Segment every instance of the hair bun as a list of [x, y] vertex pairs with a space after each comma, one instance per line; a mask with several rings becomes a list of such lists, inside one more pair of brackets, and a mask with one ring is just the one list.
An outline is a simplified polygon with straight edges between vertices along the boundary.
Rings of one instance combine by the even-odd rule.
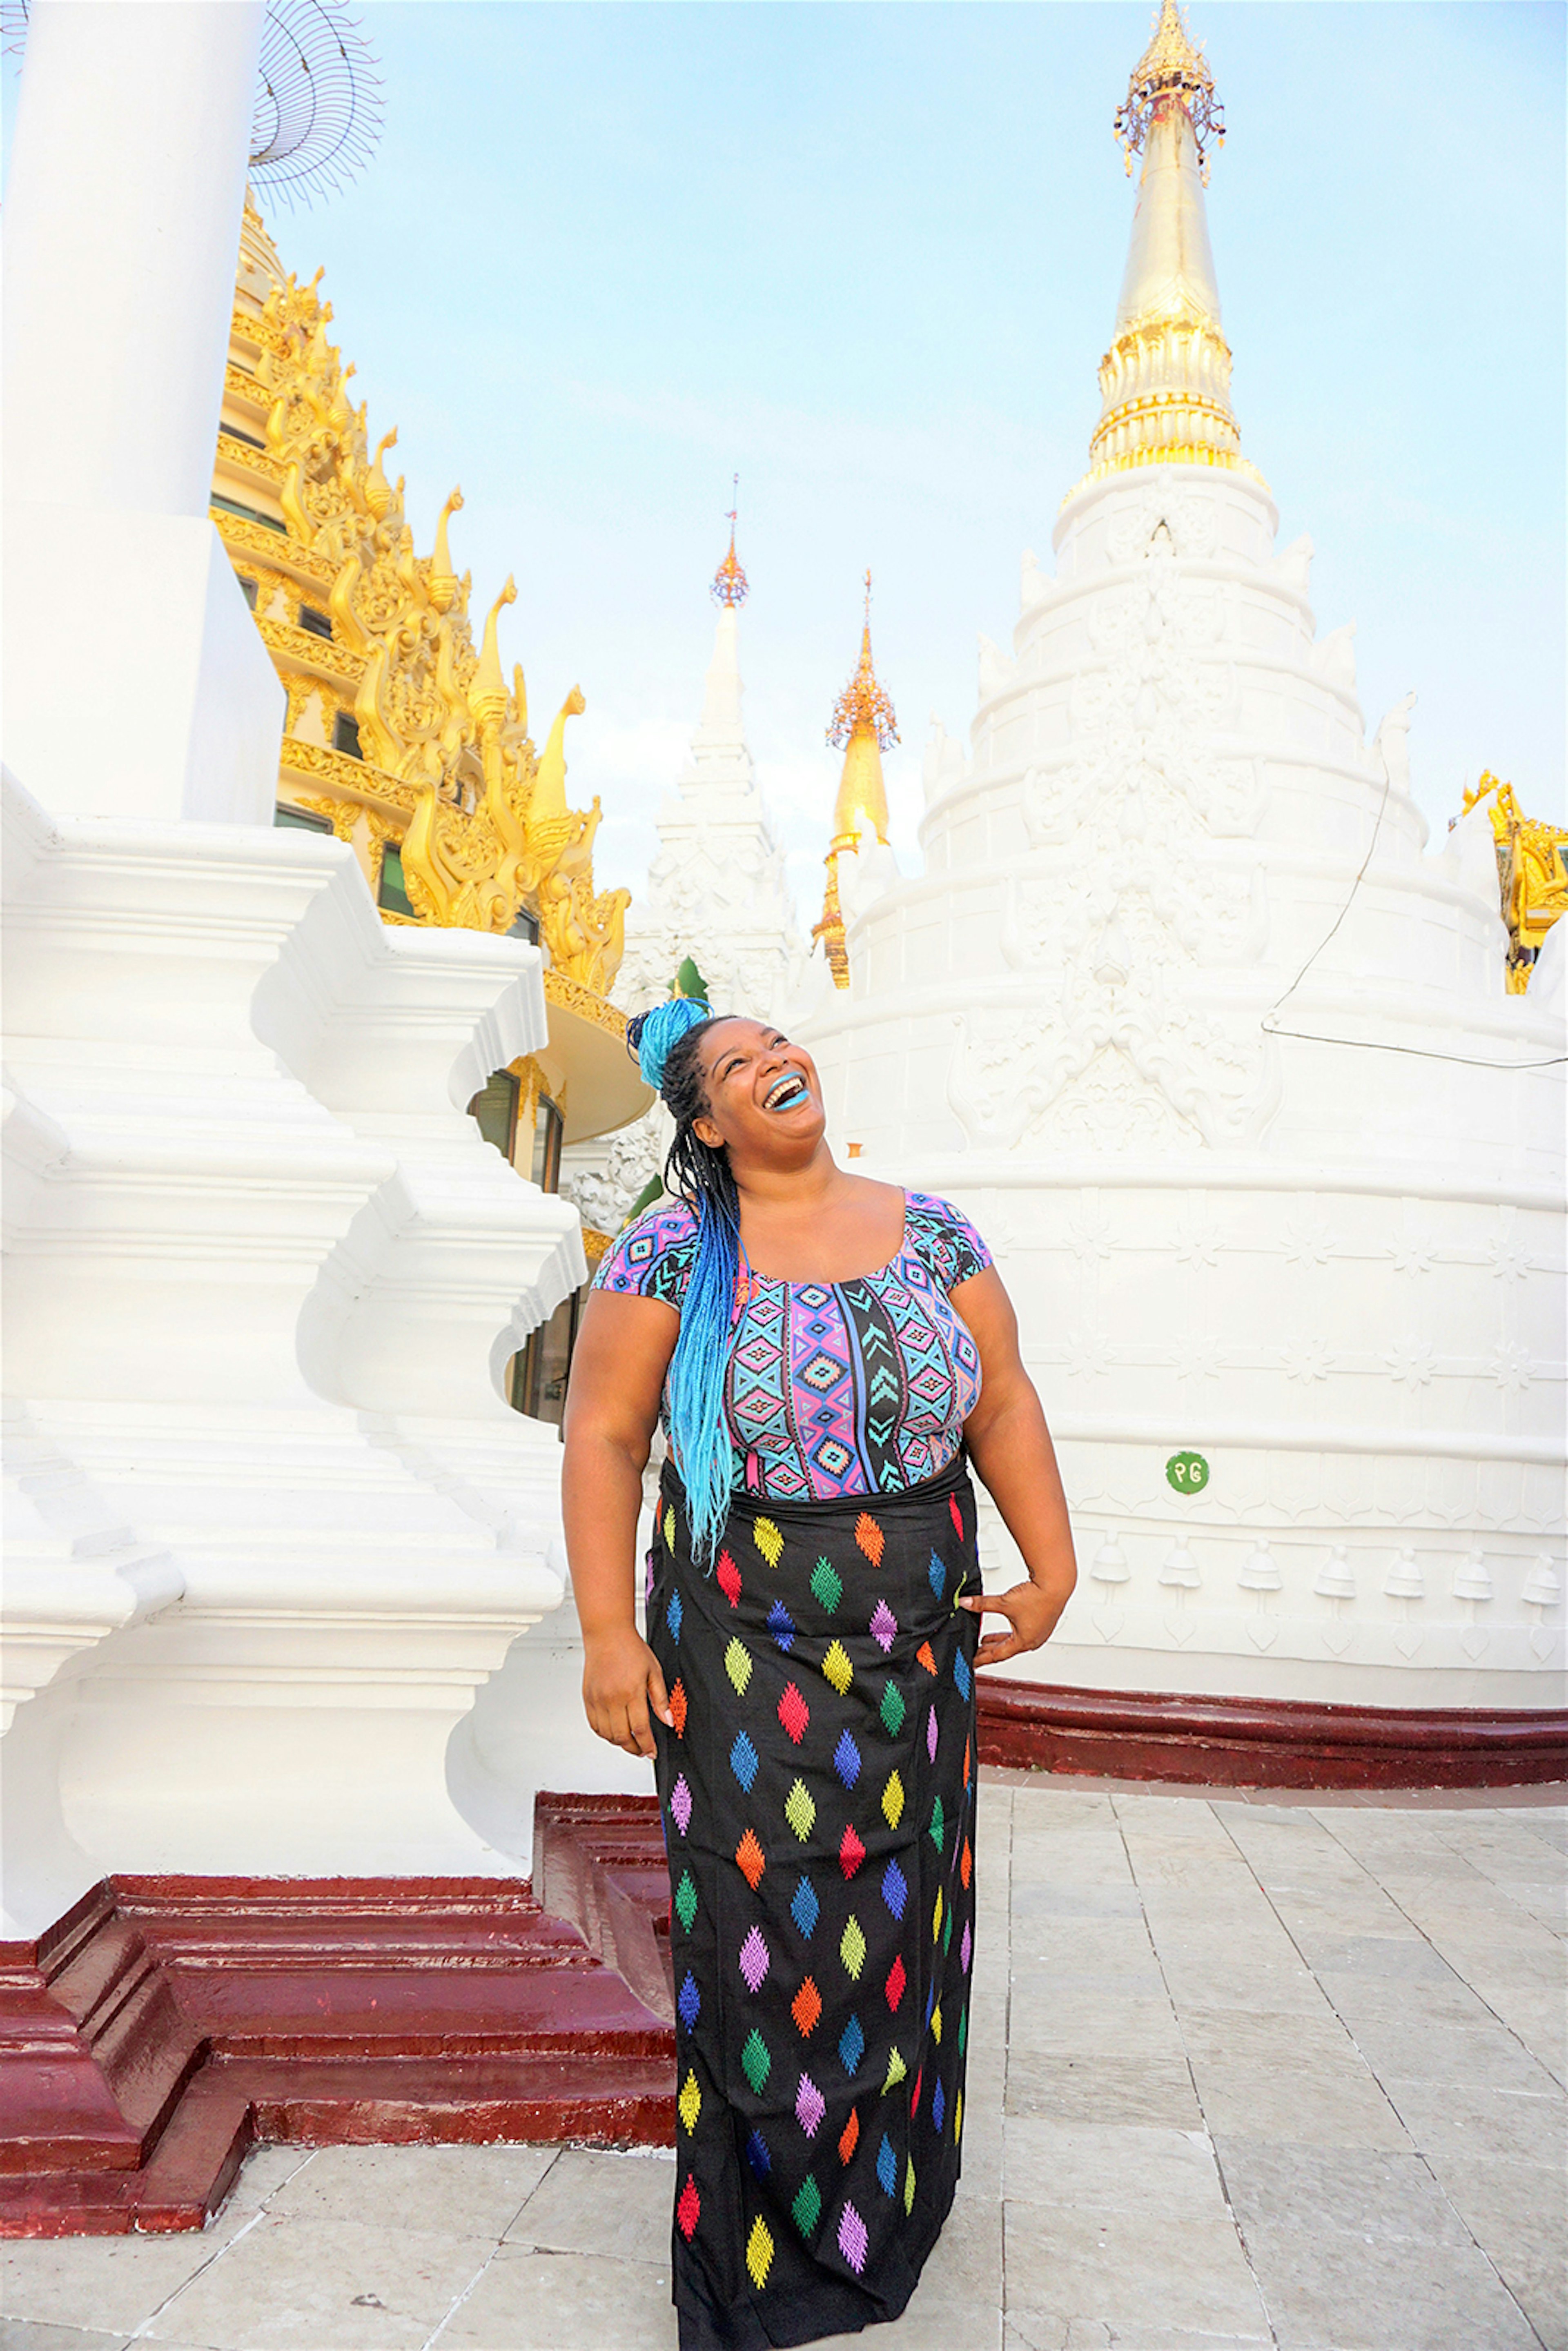
[[627, 1051], [637, 1061], [643, 1081], [656, 1090], [662, 1089], [664, 1072], [670, 1052], [680, 1038], [713, 1017], [709, 1006], [700, 999], [677, 995], [629, 1019], [626, 1030]]

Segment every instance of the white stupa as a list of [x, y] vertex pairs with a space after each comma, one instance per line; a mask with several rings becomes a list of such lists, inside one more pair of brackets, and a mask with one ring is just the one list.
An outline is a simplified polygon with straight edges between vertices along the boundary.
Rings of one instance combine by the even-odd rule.
[[[701, 716], [684, 768], [656, 820], [660, 847], [650, 867], [645, 893], [635, 900], [627, 918], [625, 949], [614, 987], [614, 1000], [629, 1014], [644, 1009], [668, 993], [683, 963], [695, 961], [714, 1007], [779, 1018], [795, 997], [806, 965], [806, 951], [787, 881], [785, 856], [759, 788], [743, 726], [738, 615], [750, 590], [735, 545], [735, 515], [731, 512], [731, 541], [710, 588], [719, 610]], [[579, 1206], [589, 1227], [613, 1233], [664, 1160], [672, 1128], [657, 1104], [644, 1118], [606, 1140], [569, 1150], [563, 1156], [562, 1190]]]
[[688, 759], [657, 820], [660, 848], [650, 868], [645, 899], [636, 902], [628, 918], [626, 949], [615, 987], [616, 1000], [629, 1011], [643, 1008], [667, 990], [676, 967], [686, 956], [697, 956], [714, 1004], [765, 1015], [778, 1010], [798, 979], [803, 954], [782, 851], [757, 780], [743, 724], [738, 619], [749, 588], [736, 551], [733, 513], [730, 544], [710, 590], [719, 611], [700, 722], [692, 738]]
[[[1167, 0], [1118, 124], [1144, 168], [1089, 470], [1060, 510], [1053, 579], [1028, 559], [1011, 660], [986, 648], [968, 762], [941, 744], [928, 761], [924, 877], [896, 883], [847, 923], [847, 987], [804, 1029], [826, 1077], [831, 1125], [873, 1170], [956, 1196], [997, 1249], [1061, 1454], [1084, 1573], [1056, 1640], [1010, 1672], [1093, 1687], [1462, 1708], [1557, 1703], [1562, 1614], [1563, 931], [1551, 932], [1526, 995], [1507, 994], [1492, 839], [1479, 810], [1432, 852], [1408, 787], [1409, 696], [1366, 743], [1349, 626], [1319, 640], [1308, 598], [1310, 540], [1275, 554], [1276, 508], [1239, 444], [1203, 201], [1202, 151], [1218, 125], [1209, 73]], [[993, 1522], [991, 1568], [1011, 1580], [1004, 1535]]]

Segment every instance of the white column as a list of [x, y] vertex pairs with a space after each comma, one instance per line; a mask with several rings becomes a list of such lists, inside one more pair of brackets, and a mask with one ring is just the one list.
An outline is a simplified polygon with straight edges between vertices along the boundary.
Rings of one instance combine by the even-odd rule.
[[206, 514], [226, 351], [263, 12], [261, 0], [32, 0], [3, 229], [5, 284], [6, 758], [24, 783], [57, 812], [266, 821], [273, 797], [282, 694]]

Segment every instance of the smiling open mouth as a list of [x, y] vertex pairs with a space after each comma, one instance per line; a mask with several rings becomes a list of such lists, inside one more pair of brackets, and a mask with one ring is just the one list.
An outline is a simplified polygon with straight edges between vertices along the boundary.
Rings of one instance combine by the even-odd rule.
[[779, 1079], [765, 1097], [763, 1106], [768, 1112], [786, 1112], [797, 1107], [809, 1099], [809, 1089], [801, 1073], [797, 1071], [789, 1071]]

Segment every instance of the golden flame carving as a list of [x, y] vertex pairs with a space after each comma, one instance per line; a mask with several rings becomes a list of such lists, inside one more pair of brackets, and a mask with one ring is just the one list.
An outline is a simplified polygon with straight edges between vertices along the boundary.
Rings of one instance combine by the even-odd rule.
[[[273, 283], [259, 314], [236, 310], [235, 335], [260, 349], [251, 395], [244, 370], [232, 370], [239, 392], [267, 402], [265, 473], [284, 517], [277, 560], [298, 562], [305, 579], [329, 578], [330, 673], [353, 682], [351, 706], [340, 693], [328, 697], [358, 726], [359, 761], [329, 754], [334, 786], [362, 773], [365, 808], [413, 806], [401, 843], [405, 888], [418, 921], [505, 933], [525, 909], [534, 913], [557, 972], [600, 995], [608, 990], [622, 957], [628, 891], [595, 892], [591, 853], [601, 810], [573, 811], [566, 801], [565, 725], [586, 705], [574, 686], [555, 723], [542, 760], [529, 737], [523, 670], [515, 666], [509, 688], [501, 667], [497, 627], [501, 608], [517, 597], [510, 579], [491, 607], [476, 650], [469, 611], [471, 580], [452, 563], [448, 526], [464, 503], [455, 487], [443, 507], [430, 557], [418, 556], [404, 508], [404, 482], [384, 469], [395, 429], [371, 448], [365, 404], [352, 405], [346, 390], [352, 373], [328, 336], [332, 308], [319, 298], [320, 270], [306, 286], [291, 275]], [[239, 562], [254, 570], [256, 526], [219, 511], [214, 515]], [[308, 652], [308, 640], [288, 630], [290, 652]]]

